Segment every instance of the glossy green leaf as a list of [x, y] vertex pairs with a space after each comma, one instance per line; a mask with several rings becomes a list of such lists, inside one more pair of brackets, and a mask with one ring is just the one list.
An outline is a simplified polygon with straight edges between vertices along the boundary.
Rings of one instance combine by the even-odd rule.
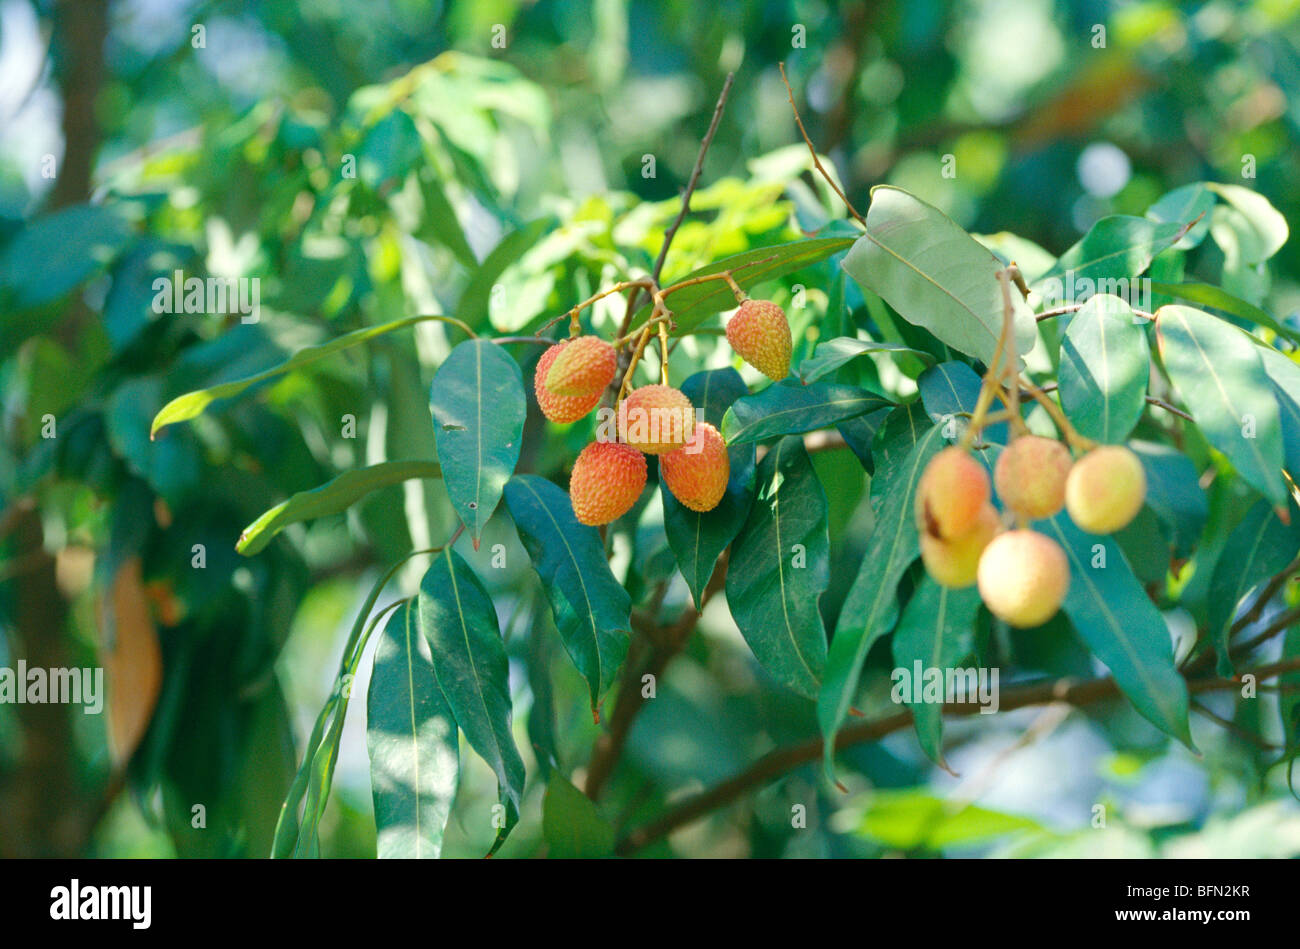
[[1166, 531], [1176, 556], [1189, 557], [1199, 542], [1208, 517], [1208, 499], [1199, 482], [1199, 473], [1190, 459], [1171, 447], [1152, 442], [1132, 441], [1127, 445], [1138, 457], [1144, 469], [1147, 485], [1146, 506], [1150, 508]]
[[931, 354], [895, 343], [865, 340], [849, 337], [838, 337], [818, 343], [813, 354], [800, 363], [797, 374], [805, 384], [814, 382], [835, 371], [855, 359], [872, 353], [891, 352], [905, 353], [918, 357], [928, 366], [935, 365], [935, 359]]
[[1061, 342], [1059, 393], [1062, 407], [1073, 425], [1084, 436], [1105, 444], [1119, 444], [1124, 442], [1143, 413], [1150, 371], [1150, 355], [1145, 329], [1124, 299], [1107, 294], [1093, 295], [1071, 319]]
[[837, 423], [836, 428], [844, 439], [846, 444], [858, 459], [863, 468], [870, 474], [875, 471], [875, 461], [873, 451], [873, 445], [876, 435], [889, 415], [893, 411], [893, 407], [886, 407], [860, 416]]
[[1258, 585], [1280, 571], [1300, 553], [1300, 518], [1292, 505], [1290, 525], [1284, 524], [1268, 501], [1259, 501], [1246, 514], [1230, 534], [1214, 566], [1207, 597], [1208, 629], [1215, 643], [1220, 676], [1231, 676], [1234, 671], [1228, 648], [1229, 632], [1243, 600]]
[[1300, 342], [1300, 333], [1274, 319], [1266, 311], [1216, 286], [1200, 283], [1169, 283], [1153, 282], [1150, 287], [1153, 292], [1163, 294], [1222, 311], [1268, 329], [1294, 342]]
[[1284, 464], [1294, 480], [1300, 477], [1300, 367], [1288, 356], [1269, 346], [1261, 344], [1258, 351], [1270, 380], [1278, 406], [1283, 442]]
[[438, 686], [471, 747], [488, 763], [497, 778], [499, 803], [504, 806], [504, 816], [491, 852], [497, 851], [518, 819], [525, 778], [523, 765], [511, 729], [512, 712], [507, 658], [493, 602], [474, 571], [448, 546], [434, 561], [422, 579], [417, 602], [420, 631], [428, 639]]
[[600, 816], [594, 804], [562, 775], [553, 768], [542, 803], [542, 835], [548, 846], [547, 857], [562, 859], [587, 859], [613, 856], [615, 835], [612, 825]]
[[[926, 412], [933, 423], [941, 426], [951, 421], [955, 423], [950, 433], [955, 437], [965, 431], [970, 413], [974, 410], [983, 381], [968, 364], [957, 361], [948, 361], [927, 370], [917, 379], [920, 396]], [[984, 428], [981, 442], [1006, 445], [1010, 438], [1008, 424], [1000, 422]], [[981, 455], [991, 469], [992, 460], [986, 451], [980, 451]]]
[[557, 628], [567, 651], [589, 686], [591, 706], [594, 710], [626, 657], [630, 628], [630, 597], [611, 573], [597, 529], [577, 522], [567, 493], [549, 481], [534, 475], [515, 475], [504, 488], [506, 504], [551, 605]]
[[878, 394], [859, 387], [837, 383], [817, 382], [805, 386], [794, 381], [790, 384], [772, 384], [757, 394], [739, 399], [728, 409], [723, 419], [721, 432], [728, 445], [739, 445], [772, 437], [807, 432], [890, 406], [890, 402]]
[[726, 581], [727, 600], [734, 620], [760, 664], [780, 683], [812, 699], [816, 696], [826, 659], [826, 635], [819, 608], [819, 599], [829, 583], [829, 547], [825, 495], [800, 438], [788, 437], [775, 444], [759, 463], [756, 479], [756, 495], [749, 516], [732, 546]]
[[1173, 189], [1149, 207], [1145, 216], [1153, 221], [1189, 226], [1188, 232], [1173, 246], [1185, 251], [1200, 245], [1209, 231], [1211, 212], [1216, 202], [1215, 194], [1203, 183], [1193, 183]]
[[[867, 231], [846, 256], [843, 268], [863, 287], [882, 297], [905, 320], [930, 330], [939, 340], [987, 363], [991, 361], [1003, 320], [1004, 299], [997, 273], [1001, 266], [997, 258], [943, 213], [903, 190], [886, 185], [872, 188], [872, 200], [867, 215]], [[1034, 316], [1018, 292], [1012, 292], [1018, 353], [1028, 352], [1037, 336]]]
[[304, 367], [340, 351], [393, 331], [425, 321], [447, 321], [446, 317], [438, 315], [428, 315], [407, 318], [353, 331], [321, 345], [306, 347], [281, 364], [247, 377], [204, 389], [189, 392], [172, 400], [159, 411], [151, 426], [151, 438], [165, 426], [193, 419], [204, 412], [214, 401], [238, 395], [253, 386], [284, 374]]
[[1170, 630], [1130, 568], [1114, 539], [1082, 532], [1063, 514], [1036, 524], [1036, 528], [1060, 543], [1070, 563], [1070, 583], [1063, 609], [1092, 653], [1107, 666], [1115, 681], [1140, 714], [1158, 728], [1194, 750], [1188, 724], [1189, 698], [1186, 683], [1175, 667]]
[[360, 469], [351, 470], [316, 488], [296, 494], [265, 512], [241, 532], [236, 548], [242, 555], [251, 556], [263, 550], [280, 531], [292, 524], [341, 512], [373, 491], [414, 478], [438, 478], [443, 475], [438, 463], [423, 461], [391, 461]]
[[1115, 285], [1111, 281], [1129, 281], [1145, 272], [1156, 255], [1178, 242], [1187, 231], [1188, 225], [1180, 223], [1165, 223], [1124, 215], [1112, 215], [1099, 219], [1083, 238], [1060, 257], [1055, 266], [1035, 282], [1035, 287], [1055, 302], [1085, 297], [1097, 292], [1119, 293], [1131, 287], [1126, 283]]
[[526, 411], [526, 400], [521, 372], [515, 360], [492, 342], [482, 339], [465, 341], [456, 346], [436, 372], [429, 392], [439, 461], [451, 503], [477, 547], [483, 529], [499, 503], [503, 487], [513, 473], [519, 457]]
[[1206, 185], [1240, 215], [1252, 233], [1252, 239], [1242, 243], [1249, 248], [1243, 259], [1246, 264], [1256, 264], [1271, 258], [1285, 243], [1289, 235], [1289, 229], [1285, 217], [1262, 195], [1251, 189], [1238, 185], [1211, 182]]
[[393, 613], [377, 643], [367, 701], [367, 746], [370, 762], [379, 858], [437, 858], [441, 852], [443, 836], [456, 792], [459, 775], [458, 726], [438, 685], [428, 641], [420, 633], [416, 610], [408, 602]]
[[894, 453], [910, 443], [901, 459], [881, 462], [871, 485], [872, 504], [876, 511], [876, 522], [857, 575], [847, 595], [830, 646], [823, 685], [818, 698], [818, 718], [825, 744], [824, 758], [828, 773], [833, 771], [834, 740], [855, 697], [863, 662], [872, 645], [892, 628], [898, 614], [897, 585], [904, 572], [919, 555], [919, 538], [914, 519], [915, 488], [927, 463], [944, 445], [940, 427], [931, 425], [918, 432], [914, 424], [915, 414], [904, 406], [895, 411], [913, 422], [897, 430], [895, 438], [904, 440]]
[[[697, 605], [714, 571], [718, 558], [742, 527], [749, 513], [754, 493], [755, 446], [750, 443], [728, 445], [730, 470], [727, 490], [716, 508], [707, 512], [696, 512], [679, 503], [661, 480], [660, 489], [664, 513], [664, 531], [679, 568]], [[748, 389], [739, 374], [733, 368], [697, 372], [682, 383], [681, 390], [695, 407], [700, 418], [719, 428], [726, 410], [738, 399], [748, 395]]]
[[[682, 276], [667, 278], [664, 286], [715, 273], [730, 270], [737, 284], [746, 290], [814, 265], [851, 246], [854, 240], [850, 237], [821, 237], [762, 247], [719, 260]], [[725, 281], [716, 280], [685, 287], [667, 296], [664, 300], [673, 314], [675, 325], [673, 335], [689, 335], [706, 317], [735, 308], [738, 304], [732, 291]], [[650, 306], [640, 308], [631, 325], [634, 329], [645, 323], [651, 311]]]
[[1286, 503], [1287, 491], [1281, 474], [1283, 455], [1279, 408], [1255, 341], [1243, 331], [1204, 312], [1187, 307], [1173, 305], [1162, 307], [1157, 314], [1157, 330], [1162, 360], [1182, 400], [1209, 442], [1227, 456], [1241, 476], [1277, 504]]
[[543, 217], [530, 222], [506, 234], [475, 270], [461, 295], [456, 312], [457, 317], [476, 331], [490, 323], [490, 307], [493, 288], [508, 268], [516, 262], [546, 234], [554, 228], [556, 221], [551, 217]]
[[927, 576], [922, 581], [905, 608], [892, 642], [893, 657], [896, 668], [911, 677], [912, 687], [910, 706], [920, 746], [927, 756], [946, 770], [950, 770], [942, 754], [942, 731], [943, 701], [953, 698], [940, 689], [937, 702], [932, 695], [915, 693], [925, 681], [913, 675], [919, 662], [923, 675], [934, 669], [942, 678], [974, 651], [975, 620], [981, 601], [977, 588], [952, 589], [942, 586]]

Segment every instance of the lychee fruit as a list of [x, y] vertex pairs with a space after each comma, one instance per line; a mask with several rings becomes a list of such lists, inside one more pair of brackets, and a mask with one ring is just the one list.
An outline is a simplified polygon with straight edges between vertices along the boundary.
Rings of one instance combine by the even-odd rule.
[[695, 428], [695, 412], [690, 400], [679, 390], [666, 385], [655, 384], [633, 390], [619, 407], [618, 422], [620, 439], [640, 451], [657, 455], [673, 451], [685, 445], [693, 436]]
[[726, 336], [731, 346], [744, 360], [774, 381], [780, 381], [789, 374], [792, 346], [791, 332], [787, 318], [781, 307], [769, 301], [748, 299], [744, 301], [726, 325]]
[[979, 560], [977, 575], [979, 591], [984, 603], [993, 614], [1013, 626], [1022, 628], [1040, 625], [1056, 614], [1065, 598], [1070, 580], [1068, 560], [1060, 545], [1042, 533], [1027, 529], [1018, 529], [1001, 533], [989, 543]]
[[1146, 477], [1139, 458], [1125, 446], [1108, 445], [1095, 448], [1072, 465], [1066, 484], [1066, 504], [1070, 517], [1079, 528], [1092, 534], [1110, 534], [1126, 526], [1139, 512], [1144, 502], [1146, 491]]
[[1072, 463], [1070, 452], [1064, 444], [1054, 439], [1031, 435], [1016, 438], [1000, 455], [994, 469], [994, 481], [997, 493], [1004, 506], [1030, 520], [1050, 517], [1060, 511], [1065, 504], [1065, 487]]
[[997, 512], [991, 504], [986, 504], [981, 510], [975, 522], [968, 531], [949, 540], [943, 540], [924, 533], [920, 537], [922, 559], [929, 575], [937, 582], [946, 587], [957, 588], [967, 587], [976, 582], [978, 566], [983, 552], [1002, 526]]
[[984, 506], [989, 502], [991, 493], [989, 478], [983, 466], [972, 458], [968, 452], [958, 446], [950, 446], [937, 453], [928, 464], [919, 482], [915, 499], [915, 513], [919, 532], [942, 539], [950, 539], [966, 532], [972, 527]]
[[696, 424], [694, 438], [684, 446], [660, 456], [660, 473], [666, 487], [679, 502], [693, 511], [706, 512], [715, 508], [725, 494], [730, 473], [729, 455], [721, 435], [711, 424], [701, 422]]
[[596, 336], [586, 335], [569, 340], [555, 359], [545, 378], [546, 388], [555, 395], [568, 397], [583, 396], [601, 392], [610, 384], [617, 370], [617, 354], [613, 346]]
[[647, 463], [642, 453], [627, 445], [613, 442], [593, 442], [585, 447], [577, 457], [570, 477], [569, 492], [575, 515], [581, 523], [593, 526], [608, 524], [625, 514], [636, 502], [645, 486], [647, 478]]
[[579, 396], [564, 396], [555, 393], [548, 388], [545, 381], [554, 363], [567, 344], [567, 341], [549, 347], [539, 360], [535, 371], [534, 386], [538, 404], [546, 418], [556, 423], [568, 423], [576, 421], [586, 415], [599, 404], [603, 392], [599, 389], [587, 395]]

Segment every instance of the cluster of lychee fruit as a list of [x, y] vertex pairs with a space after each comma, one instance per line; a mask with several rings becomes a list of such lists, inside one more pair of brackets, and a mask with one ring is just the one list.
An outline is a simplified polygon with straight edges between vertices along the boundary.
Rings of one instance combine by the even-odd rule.
[[[721, 434], [711, 424], [696, 420], [694, 408], [685, 394], [665, 383], [634, 388], [616, 407], [618, 441], [592, 441], [580, 453], [571, 472], [569, 492], [574, 512], [580, 523], [596, 526], [610, 523], [629, 511], [641, 494], [647, 481], [646, 453], [659, 456], [660, 477], [678, 502], [695, 512], [709, 512], [723, 499], [730, 474], [729, 456]], [[546, 418], [558, 423], [576, 422], [596, 408], [618, 369], [617, 350], [612, 344], [590, 334], [556, 343], [544, 352], [535, 369], [534, 386], [539, 405]], [[790, 330], [783, 309], [770, 301], [744, 300], [727, 327], [727, 336], [736, 353], [775, 381], [788, 375], [792, 346]]]
[[1107, 445], [1090, 448], [1076, 462], [1065, 444], [1054, 439], [1026, 434], [1015, 439], [1000, 455], [994, 469], [994, 484], [1005, 513], [1014, 516], [1015, 526], [1004, 530], [1003, 518], [991, 503], [991, 484], [985, 469], [962, 445], [944, 448], [931, 459], [918, 484], [914, 505], [923, 561], [930, 576], [944, 586], [958, 588], [977, 583], [982, 600], [993, 614], [1016, 628], [1043, 624], [1059, 610], [1069, 588], [1070, 574], [1068, 558], [1057, 541], [1027, 526], [1030, 522], [1050, 517], [1065, 509], [1077, 527], [1092, 534], [1110, 534], [1125, 527], [1137, 514], [1145, 501], [1146, 477], [1138, 457], [1125, 446]]

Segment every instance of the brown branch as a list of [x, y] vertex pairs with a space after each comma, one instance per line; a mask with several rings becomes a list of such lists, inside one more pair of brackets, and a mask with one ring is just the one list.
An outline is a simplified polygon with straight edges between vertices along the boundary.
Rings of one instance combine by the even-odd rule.
[[827, 172], [822, 165], [815, 149], [807, 133], [794, 100], [793, 92], [784, 69], [784, 62], [778, 63], [783, 82], [788, 92], [789, 100], [795, 120], [801, 134], [811, 153], [814, 165], [817, 170], [844, 204], [853, 217], [866, 228], [866, 220], [856, 209], [836, 182]]
[[593, 801], [598, 798], [620, 759], [634, 720], [646, 701], [641, 686], [644, 675], [652, 675], [657, 682], [668, 664], [684, 647], [709, 601], [724, 585], [728, 558], [725, 553], [715, 567], [714, 572], [702, 595], [700, 605], [687, 607], [678, 619], [668, 626], [660, 627], [650, 624], [643, 628], [643, 641], [649, 645], [650, 651], [643, 665], [635, 663], [630, 653], [626, 662], [616, 704], [609, 723], [609, 730], [597, 739], [587, 770], [585, 793]]
[[[665, 232], [664, 239], [652, 271], [652, 280], [657, 286], [671, 243], [689, 211], [691, 198], [701, 176], [705, 160], [725, 108], [734, 77], [734, 72], [729, 72], [717, 100], [710, 124], [702, 141], [695, 164], [683, 195], [680, 208], [677, 217]], [[641, 287], [636, 287], [629, 295], [626, 312], [617, 335], [621, 338], [627, 336], [639, 302]], [[618, 370], [615, 375], [615, 380], [620, 380], [625, 376], [631, 355], [623, 351], [619, 356]], [[615, 383], [611, 383], [610, 391], [620, 391], [614, 388]]]
[[[802, 765], [818, 760], [823, 754], [824, 742], [819, 737], [802, 744], [776, 750], [763, 756], [748, 769], [676, 805], [654, 820], [623, 837], [615, 848], [619, 855], [630, 855], [676, 830], [741, 797], [750, 791]], [[1113, 678], [1100, 678], [1081, 682], [1063, 679], [1020, 687], [1002, 693], [998, 709], [1008, 711], [1024, 707], [1060, 702], [1081, 706], [1120, 695], [1119, 689]], [[876, 740], [908, 726], [912, 721], [911, 712], [905, 710], [882, 718], [846, 727], [838, 733], [835, 744], [837, 750]], [[1208, 678], [1188, 681], [1188, 688], [1192, 693], [1241, 688], [1241, 683], [1235, 679]], [[1300, 668], [1300, 657], [1251, 670], [1257, 679], [1270, 678]], [[973, 703], [951, 703], [944, 706], [944, 714], [959, 717], [978, 713], [980, 707]]]

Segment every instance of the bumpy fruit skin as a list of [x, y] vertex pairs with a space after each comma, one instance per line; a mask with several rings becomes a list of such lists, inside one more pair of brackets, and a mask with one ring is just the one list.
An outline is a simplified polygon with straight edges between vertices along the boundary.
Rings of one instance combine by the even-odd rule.
[[1100, 446], [1089, 452], [1075, 463], [1069, 474], [1066, 485], [1066, 504], [1071, 518], [1080, 529], [1095, 534], [1110, 534], [1126, 526], [1140, 511], [1146, 495], [1146, 478], [1141, 462], [1126, 446]]
[[923, 534], [946, 540], [964, 533], [972, 527], [992, 494], [986, 470], [961, 447], [952, 446], [942, 450], [931, 459], [919, 482], [915, 500], [915, 512], [918, 530]]
[[620, 439], [642, 452], [659, 455], [679, 449], [692, 438], [695, 428], [695, 412], [690, 400], [681, 391], [669, 386], [657, 384], [634, 389], [619, 407], [618, 425]]
[[602, 391], [598, 390], [586, 396], [563, 396], [555, 394], [546, 386], [545, 381], [555, 361], [568, 343], [559, 343], [547, 349], [540, 359], [535, 370], [534, 385], [538, 404], [546, 418], [556, 423], [570, 423], [582, 418], [598, 405], [602, 396]]
[[928, 573], [937, 582], [946, 587], [955, 588], [967, 587], [976, 582], [978, 567], [982, 552], [995, 537], [1001, 526], [998, 514], [991, 504], [986, 504], [970, 529], [965, 533], [946, 541], [923, 533], [921, 537], [921, 548], [922, 558]]
[[635, 504], [645, 486], [647, 478], [647, 465], [642, 453], [627, 445], [611, 442], [593, 442], [585, 447], [576, 459], [570, 478], [569, 492], [575, 515], [581, 523], [593, 526], [607, 524], [622, 516]]
[[706, 512], [715, 508], [725, 494], [730, 473], [729, 456], [721, 435], [711, 424], [701, 422], [696, 425], [694, 438], [685, 447], [660, 455], [660, 474], [667, 488], [682, 505], [696, 512]]
[[1053, 439], [1030, 435], [1018, 438], [999, 456], [994, 472], [994, 481], [997, 493], [1004, 506], [1025, 517], [1034, 520], [1050, 517], [1059, 512], [1065, 505], [1066, 482], [1071, 469], [1072, 461], [1068, 448], [1060, 442]]
[[982, 599], [991, 612], [1012, 626], [1023, 628], [1040, 625], [1056, 614], [1064, 600], [1070, 581], [1068, 560], [1060, 545], [1042, 533], [1025, 528], [1006, 532], [994, 538], [984, 550], [978, 565], [978, 586]]
[[747, 362], [774, 381], [780, 381], [789, 374], [792, 346], [791, 332], [784, 310], [774, 302], [750, 299], [743, 302], [726, 326], [726, 336], [733, 349]]
[[545, 377], [546, 388], [555, 395], [568, 397], [585, 396], [602, 392], [611, 382], [617, 370], [617, 355], [613, 346], [598, 337], [587, 335], [570, 340], [563, 347]]

